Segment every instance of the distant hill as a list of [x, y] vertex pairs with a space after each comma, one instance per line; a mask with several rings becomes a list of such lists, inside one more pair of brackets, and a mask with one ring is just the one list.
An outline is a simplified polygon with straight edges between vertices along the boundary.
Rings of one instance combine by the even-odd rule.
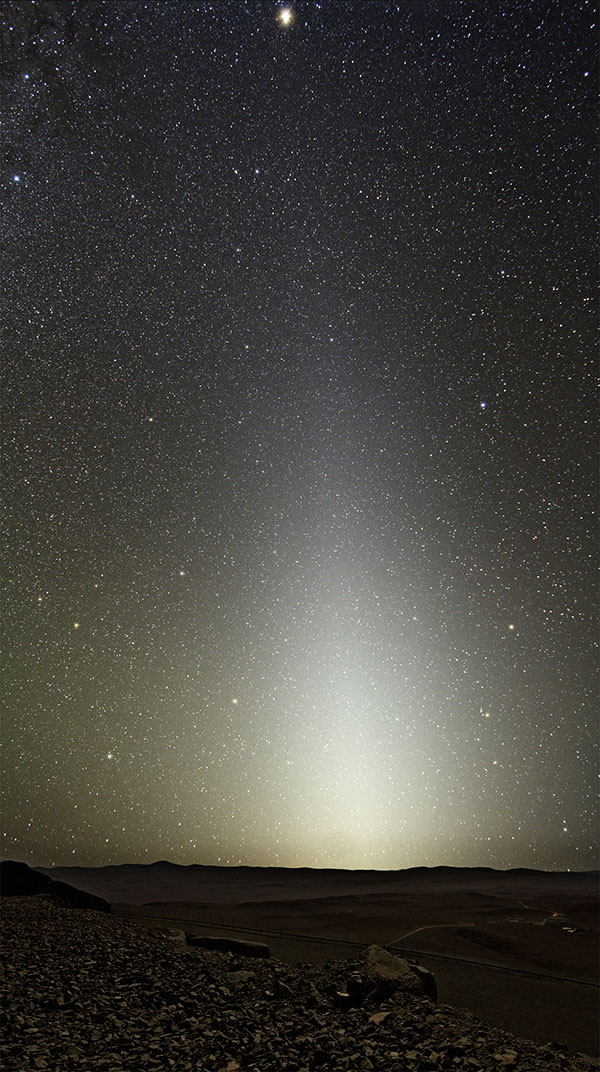
[[422, 867], [393, 871], [323, 869], [311, 868], [224, 867], [198, 864], [178, 865], [166, 860], [147, 864], [126, 864], [95, 868], [70, 867], [38, 868], [38, 872], [104, 898], [112, 903], [191, 902], [208, 904], [300, 900], [330, 897], [411, 893], [424, 886], [439, 888], [448, 893], [468, 887], [484, 890], [491, 888], [496, 892], [506, 887], [512, 890], [517, 882], [525, 895], [547, 881], [573, 883], [574, 873], [556, 874], [525, 869], [499, 871], [489, 868]]

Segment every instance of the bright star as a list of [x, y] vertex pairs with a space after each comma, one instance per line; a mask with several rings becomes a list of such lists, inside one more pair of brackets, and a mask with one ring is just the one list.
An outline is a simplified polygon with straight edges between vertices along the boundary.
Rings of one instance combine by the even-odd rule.
[[277, 17], [279, 22], [284, 26], [289, 26], [293, 21], [294, 16], [293, 11], [289, 8], [281, 8], [278, 13]]

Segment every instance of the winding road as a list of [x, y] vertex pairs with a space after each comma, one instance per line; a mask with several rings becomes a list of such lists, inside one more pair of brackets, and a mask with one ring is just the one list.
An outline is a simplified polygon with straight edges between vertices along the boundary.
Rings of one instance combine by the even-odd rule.
[[393, 946], [411, 936], [421, 931], [438, 928], [461, 927], [474, 927], [478, 924], [471, 922], [462, 921], [455, 923], [444, 923], [429, 925], [423, 925], [415, 928], [406, 933], [389, 943], [388, 942], [388, 947]]
[[[425, 925], [421, 925], [398, 937], [388, 944], [388, 948], [396, 945], [411, 936], [424, 930], [457, 927], [474, 927], [481, 925], [485, 922], [507, 922], [506, 917], [502, 917], [492, 920], [482, 921], [478, 924], [474, 922], [462, 921], [455, 923], [444, 923]], [[546, 911], [550, 913], [537, 925], [543, 926], [549, 921], [558, 919], [567, 922], [564, 914], [554, 910], [546, 909], [539, 907], [529, 906], [520, 900], [518, 904], [523, 908], [529, 911], [541, 912]], [[513, 922], [521, 922], [517, 920]]]

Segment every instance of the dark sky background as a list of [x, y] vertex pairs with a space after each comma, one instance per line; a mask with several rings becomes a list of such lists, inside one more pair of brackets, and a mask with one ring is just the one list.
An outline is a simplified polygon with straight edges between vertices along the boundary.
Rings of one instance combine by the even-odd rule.
[[596, 315], [596, 5], [582, 0], [434, 0], [299, 2], [285, 7], [266, 0], [210, 2], [84, 2], [3, 3], [4, 151], [2, 182], [5, 300], [3, 413], [6, 538], [4, 612], [4, 855], [40, 865], [152, 862], [395, 868], [442, 864], [584, 869], [597, 866], [596, 451], [593, 374]]

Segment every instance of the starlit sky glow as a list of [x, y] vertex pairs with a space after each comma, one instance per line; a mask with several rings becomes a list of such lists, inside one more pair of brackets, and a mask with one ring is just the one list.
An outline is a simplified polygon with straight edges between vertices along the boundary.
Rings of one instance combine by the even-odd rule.
[[2, 408], [6, 522], [3, 619], [3, 855], [42, 865], [145, 862], [394, 868], [441, 865], [587, 869], [597, 865], [596, 444], [592, 381], [596, 316], [595, 257], [597, 27], [594, 3], [367, 0], [77, 3], [3, 4], [5, 161], [1, 175], [6, 308]]

